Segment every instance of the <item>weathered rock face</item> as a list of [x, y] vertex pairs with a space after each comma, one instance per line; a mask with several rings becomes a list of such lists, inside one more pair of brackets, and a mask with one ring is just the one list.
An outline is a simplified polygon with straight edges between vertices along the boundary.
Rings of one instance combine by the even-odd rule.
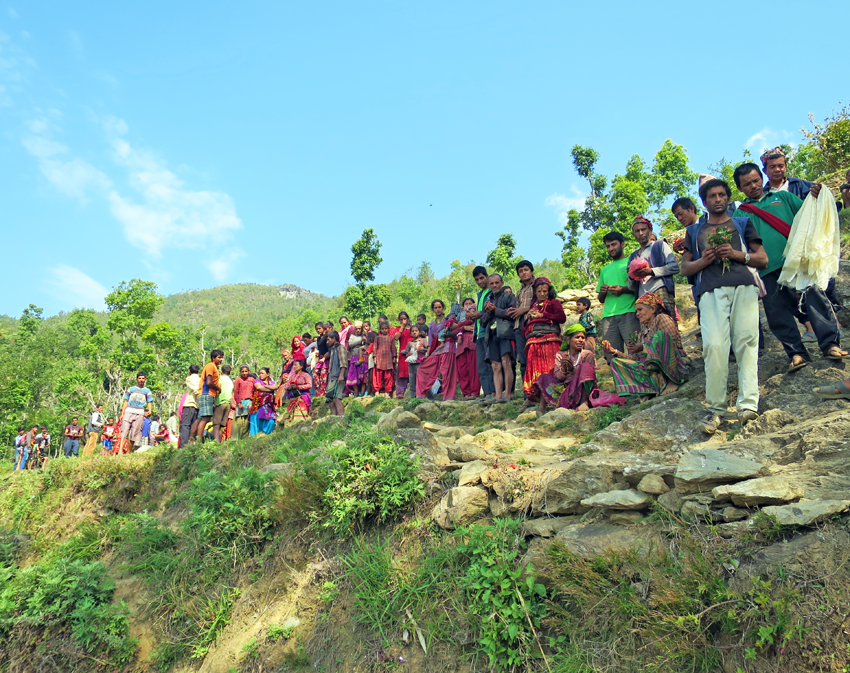
[[394, 409], [379, 420], [376, 427], [379, 431], [386, 432], [407, 428], [418, 428], [422, 425], [420, 419], [414, 414], [404, 410], [401, 406]]
[[486, 489], [477, 487], [454, 487], [447, 492], [432, 512], [431, 517], [440, 527], [451, 530], [460, 525], [465, 525], [485, 515], [489, 509], [488, 494]]
[[565, 464], [561, 470], [548, 470], [542, 477], [541, 489], [536, 493], [533, 503], [533, 511], [542, 514], [572, 514], [585, 512], [588, 508], [581, 504], [582, 500], [596, 494], [612, 490], [615, 484], [614, 471], [609, 465], [591, 465], [578, 460]]
[[670, 489], [662, 478], [655, 474], [646, 474], [638, 484], [637, 489], [639, 492], [650, 495], [660, 495], [668, 492]]
[[474, 444], [465, 442], [452, 444], [447, 449], [447, 455], [451, 460], [461, 462], [469, 462], [481, 460], [487, 461], [493, 459], [495, 454], [480, 447]]
[[736, 506], [772, 505], [785, 503], [799, 499], [805, 494], [804, 488], [792, 487], [784, 477], [773, 476], [748, 480], [731, 485], [718, 486], [712, 490], [712, 494], [716, 500], [723, 501], [731, 500]]
[[720, 450], [712, 449], [699, 449], [688, 452], [680, 458], [675, 475], [676, 489], [682, 494], [710, 491], [715, 485], [752, 478], [765, 473], [765, 466], [757, 462], [735, 456]]
[[574, 411], [562, 408], [557, 408], [544, 414], [537, 420], [537, 424], [541, 426], [553, 426], [562, 422], [575, 420], [575, 413]]
[[611, 491], [594, 495], [581, 501], [582, 505], [588, 507], [599, 507], [608, 509], [623, 510], [639, 510], [648, 508], [653, 501], [651, 497], [639, 492], [635, 490], [628, 489]]
[[769, 506], [762, 508], [761, 512], [775, 517], [777, 522], [782, 525], [793, 525], [810, 526], [825, 521], [835, 515], [847, 511], [850, 506], [850, 500], [813, 500], [811, 501], [801, 501], [795, 504], [780, 506]]
[[442, 448], [430, 432], [420, 428], [401, 428], [391, 433], [391, 437], [399, 443], [409, 446], [414, 454], [420, 458], [422, 470], [429, 473], [438, 472], [440, 468], [449, 462], [446, 450]]
[[517, 438], [510, 434], [497, 429], [489, 429], [474, 436], [472, 441], [475, 445], [487, 450], [510, 451], [522, 443]]
[[703, 441], [704, 437], [695, 420], [705, 413], [703, 406], [694, 400], [685, 400], [676, 398], [657, 403], [651, 407], [636, 413], [598, 433], [597, 442], [610, 447], [628, 448], [634, 450], [680, 451]]
[[627, 527], [606, 523], [596, 523], [592, 524], [568, 526], [556, 535], [555, 540], [563, 545], [571, 552], [588, 560], [607, 551], [625, 551], [634, 550], [643, 556], [658, 554], [663, 551], [662, 540], [653, 526], [631, 526]]
[[439, 407], [434, 402], [426, 402], [414, 408], [413, 412], [416, 416], [423, 420], [431, 418], [435, 418], [439, 417], [440, 411]]
[[492, 467], [491, 463], [478, 460], [466, 463], [461, 469], [458, 479], [458, 485], [463, 486], [475, 484], [481, 482], [481, 475]]
[[546, 517], [526, 520], [522, 525], [522, 532], [527, 536], [533, 536], [549, 538], [554, 536], [559, 532], [568, 526], [576, 524], [580, 522], [580, 517], [576, 516], [566, 516], [564, 517]]

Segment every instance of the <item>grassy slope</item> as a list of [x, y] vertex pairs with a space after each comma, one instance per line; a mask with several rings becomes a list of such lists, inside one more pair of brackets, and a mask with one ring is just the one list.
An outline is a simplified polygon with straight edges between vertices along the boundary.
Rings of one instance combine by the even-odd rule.
[[[734, 539], [720, 538], [711, 526], [692, 527], [659, 511], [650, 518], [666, 540], [657, 557], [609, 554], [588, 562], [555, 545], [539, 563], [550, 584], [544, 601], [535, 582], [527, 583], [518, 562], [527, 547], [514, 520], [447, 532], [432, 527], [427, 516], [440, 494], [415, 500], [404, 518], [383, 523], [371, 520], [333, 531], [322, 491], [327, 470], [319, 450], [342, 438], [352, 445], [374, 435], [372, 409], [388, 410], [396, 402], [382, 399], [350, 411], [347, 425], [324, 423], [306, 432], [287, 430], [269, 438], [82, 461], [55, 461], [46, 472], [0, 475], [0, 531], [0, 549], [21, 568], [68, 567], [72, 563], [102, 564], [119, 583], [118, 595], [130, 601], [130, 634], [140, 637], [139, 649], [153, 661], [121, 664], [129, 633], [116, 613], [94, 615], [113, 630], [112, 649], [100, 642], [88, 650], [66, 608], [34, 631], [23, 624], [10, 629], [8, 597], [31, 585], [0, 575], [0, 670], [92, 670], [192, 670], [202, 664], [209, 671], [390, 670], [402, 656], [411, 671], [488, 670], [488, 651], [496, 656], [496, 670], [550, 670], [562, 673], [601, 671], [708, 671], [841, 670], [848, 663], [840, 626], [848, 577], [845, 558], [823, 558], [792, 570], [765, 566], [745, 580], [728, 572], [732, 559], [744, 565], [764, 547], [793, 533], [766, 521]], [[456, 408], [430, 420], [476, 425]], [[265, 464], [284, 462], [293, 468], [280, 474], [259, 471]], [[48, 610], [42, 602], [28, 608], [36, 617]], [[847, 536], [842, 521], [826, 533]], [[85, 592], [75, 604], [80, 611], [90, 603]], [[63, 580], [78, 587], [81, 570]], [[511, 405], [501, 413], [512, 419], [518, 411]]]

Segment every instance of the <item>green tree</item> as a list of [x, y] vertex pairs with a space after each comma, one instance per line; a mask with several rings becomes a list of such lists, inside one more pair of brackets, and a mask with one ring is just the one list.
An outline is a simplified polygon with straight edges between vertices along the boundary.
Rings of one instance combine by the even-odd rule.
[[37, 332], [43, 321], [43, 308], [37, 307], [33, 304], [30, 304], [23, 312], [18, 324], [19, 335], [24, 339], [29, 339]]
[[514, 251], [516, 247], [516, 242], [512, 234], [503, 234], [498, 237], [495, 248], [489, 251], [486, 258], [486, 264], [488, 268], [506, 278], [512, 273], [515, 273], [515, 266], [522, 258], [514, 255]]
[[363, 231], [362, 236], [351, 247], [352, 254], [351, 271], [356, 284], [345, 291], [344, 310], [357, 318], [371, 318], [383, 312], [390, 303], [390, 295], [384, 286], [368, 285], [374, 278], [375, 269], [383, 262], [379, 252], [382, 246], [372, 228]]

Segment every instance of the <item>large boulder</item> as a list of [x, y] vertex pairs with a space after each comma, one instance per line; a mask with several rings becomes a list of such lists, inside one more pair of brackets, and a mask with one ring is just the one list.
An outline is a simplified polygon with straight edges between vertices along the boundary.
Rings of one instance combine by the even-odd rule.
[[448, 491], [432, 511], [431, 516], [437, 525], [445, 529], [451, 530], [458, 526], [468, 524], [485, 515], [489, 510], [488, 494], [486, 489], [478, 487], [455, 487]]
[[675, 481], [676, 489], [683, 494], [703, 492], [709, 491], [717, 485], [756, 477], [765, 473], [766, 467], [760, 463], [732, 455], [724, 451], [713, 449], [698, 449], [689, 452], [682, 456], [675, 474]]
[[801, 498], [805, 493], [804, 489], [790, 485], [786, 477], [778, 476], [770, 476], [740, 482], [730, 485], [717, 486], [712, 491], [713, 497], [719, 501], [726, 501], [730, 500], [739, 507], [744, 506], [784, 504]]
[[542, 415], [537, 420], [537, 424], [543, 426], [553, 426], [565, 422], [577, 422], [575, 418], [575, 411], [559, 407]]
[[654, 500], [651, 497], [632, 489], [616, 490], [594, 495], [581, 501], [581, 505], [588, 507], [599, 507], [608, 509], [623, 510], [640, 510], [648, 508]]
[[571, 552], [588, 560], [610, 551], [621, 552], [635, 551], [642, 556], [649, 556], [661, 553], [663, 548], [661, 539], [656, 529], [651, 526], [624, 526], [607, 523], [593, 523], [589, 524], [568, 526], [556, 535], [555, 541], [562, 544]]
[[589, 508], [580, 502], [593, 495], [613, 490], [617, 484], [614, 471], [609, 465], [591, 464], [579, 459], [541, 472], [541, 484], [534, 494], [533, 505], [533, 512], [548, 515], [585, 513]]
[[597, 434], [596, 443], [619, 450], [626, 448], [633, 450], [679, 451], [704, 440], [704, 436], [697, 422], [698, 418], [705, 413], [704, 407], [695, 400], [674, 397], [654, 404], [648, 408], [635, 413], [619, 422], [612, 424]]
[[850, 500], [812, 500], [810, 501], [802, 501], [789, 505], [764, 507], [761, 511], [765, 514], [773, 516], [780, 525], [790, 525], [811, 526], [822, 522], [837, 514], [846, 512], [850, 506]]
[[485, 461], [495, 459], [495, 454], [473, 443], [461, 442], [457, 442], [447, 447], [447, 455], [452, 461], [463, 462], [469, 462], [482, 460]]
[[421, 427], [421, 420], [414, 414], [405, 410], [401, 407], [396, 407], [391, 411], [380, 419], [377, 424], [377, 430], [381, 432], [390, 432], [401, 429], [410, 428], [417, 428]]
[[394, 431], [390, 435], [396, 442], [410, 447], [413, 453], [420, 458], [422, 470], [428, 472], [438, 472], [440, 468], [448, 464], [449, 460], [446, 449], [442, 448], [439, 443], [429, 431], [421, 428], [402, 428]]

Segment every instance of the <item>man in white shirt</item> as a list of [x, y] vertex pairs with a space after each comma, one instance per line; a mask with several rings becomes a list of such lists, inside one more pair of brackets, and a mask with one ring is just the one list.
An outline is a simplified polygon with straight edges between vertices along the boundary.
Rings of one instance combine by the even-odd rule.
[[84, 458], [92, 455], [97, 444], [99, 434], [104, 425], [104, 418], [102, 414], [103, 408], [103, 404], [98, 404], [95, 411], [91, 416], [87, 428], [87, 439], [82, 454]]
[[195, 364], [189, 366], [189, 374], [185, 380], [186, 388], [186, 397], [183, 403], [183, 408], [180, 420], [179, 442], [179, 446], [183, 447], [187, 446], [190, 440], [192, 428], [198, 417], [198, 406], [196, 394], [201, 384], [201, 380], [199, 375], [200, 367]]

